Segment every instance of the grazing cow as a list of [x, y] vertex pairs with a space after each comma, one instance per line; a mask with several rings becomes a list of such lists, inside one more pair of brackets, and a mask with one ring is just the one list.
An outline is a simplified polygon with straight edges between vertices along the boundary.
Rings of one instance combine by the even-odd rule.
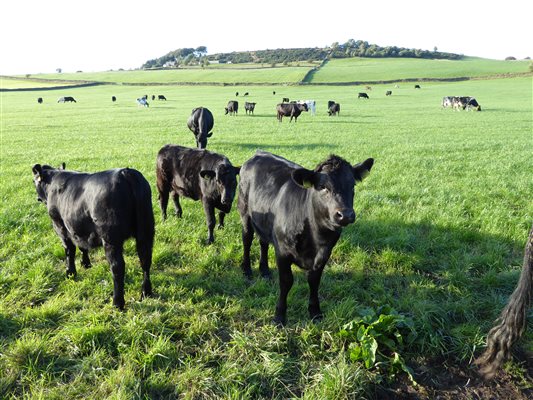
[[198, 148], [205, 149], [207, 144], [207, 138], [212, 136], [213, 132], [209, 132], [213, 129], [214, 123], [214, 119], [212, 114], [207, 108], [201, 107], [193, 109], [191, 115], [188, 120], [187, 123], [188, 128], [194, 133], [196, 139], [196, 143]]
[[533, 226], [532, 226], [525, 246], [522, 270], [516, 287], [509, 299], [507, 304], [496, 321], [495, 325], [489, 332], [487, 336], [487, 346], [484, 353], [474, 362], [481, 367], [480, 373], [487, 379], [492, 379], [503, 363], [508, 359], [511, 354], [512, 347], [524, 332], [527, 326], [527, 318], [528, 310], [531, 304], [533, 285]]
[[148, 103], [146, 98], [142, 97], [143, 98], [137, 98], [137, 102], [138, 106], [149, 107], [149, 103]]
[[388, 90], [387, 92], [386, 90], [386, 96], [391, 96], [392, 95], [392, 91]]
[[302, 104], [306, 104], [308, 109], [314, 117], [315, 113], [316, 115], [316, 101], [314, 100], [298, 100], [297, 103]]
[[124, 293], [125, 263], [123, 256], [123, 244], [129, 238], [135, 238], [137, 252], [144, 275], [141, 298], [153, 295], [149, 274], [151, 265], [153, 241], [155, 232], [150, 185], [139, 171], [127, 168], [109, 170], [91, 174], [64, 170], [64, 163], [62, 170], [45, 165], [35, 164], [32, 169], [34, 182], [39, 200], [46, 205], [55, 230], [62, 242], [66, 256], [66, 276], [76, 276], [75, 260], [76, 246], [82, 251], [82, 265], [87, 268], [91, 266], [88, 250], [95, 247], [103, 246], [114, 279], [113, 305], [123, 310], [125, 304]]
[[334, 103], [329, 107], [328, 114], [329, 116], [336, 115], [340, 115], [340, 104], [338, 103]]
[[442, 108], [452, 107], [454, 104], [454, 102], [455, 96], [446, 96], [442, 98]]
[[155, 95], [152, 95], [151, 97], [153, 102], [154, 101], [155, 101], [156, 98]]
[[290, 161], [267, 152], [259, 151], [242, 165], [240, 172], [238, 207], [242, 223], [243, 257], [242, 267], [244, 275], [251, 278], [250, 253], [254, 232], [258, 235], [261, 248], [259, 266], [261, 275], [268, 278], [271, 274], [268, 265], [268, 247], [270, 243], [274, 246], [279, 276], [280, 292], [275, 314], [275, 323], [286, 324], [287, 295], [293, 284], [291, 265], [295, 264], [306, 271], [310, 292], [308, 312], [312, 319], [321, 318], [318, 291], [321, 275], [333, 248], [341, 234], [342, 228], [355, 221], [355, 214], [353, 207], [354, 185], [368, 174], [374, 162], [372, 158], [354, 166], [338, 156], [332, 155], [313, 170], [308, 170]]
[[273, 95], [276, 95], [276, 91], [273, 91]]
[[38, 104], [42, 104], [43, 103], [43, 99], [44, 98], [40, 97], [37, 99], [38, 103]]
[[358, 99], [361, 98], [369, 99], [369, 97], [367, 93], [361, 92], [359, 93], [358, 94]]
[[413, 87], [416, 89], [421, 89], [420, 85], [417, 84]]
[[112, 102], [116, 102], [117, 99], [116, 96], [112, 96], [111, 100], [112, 98]]
[[478, 103], [476, 99], [472, 97], [468, 97], [467, 104], [466, 106], [467, 110], [472, 110], [481, 111], [481, 107]]
[[59, 103], [74, 102], [76, 103], [76, 101], [73, 97], [69, 96], [64, 96], [66, 97], [60, 97], [57, 102]]
[[163, 95], [158, 95], [158, 100], [162, 100], [166, 101], [167, 100], [165, 96]]
[[298, 117], [301, 113], [303, 111], [307, 112], [308, 110], [306, 104], [290, 103], [281, 103], [276, 106], [277, 114], [277, 118], [279, 122], [283, 122], [282, 121], [283, 116], [290, 116], [290, 123], [294, 117], [295, 123]]
[[238, 105], [239, 107], [238, 101], [234, 101], [232, 100], [231, 102], [230, 100], [225, 108], [225, 115], [229, 114], [228, 113], [232, 116], [234, 115], [236, 116], [238, 112]]
[[170, 192], [173, 199], [177, 216], [181, 218], [182, 214], [182, 209], [179, 202], [179, 196], [184, 196], [196, 201], [201, 199], [206, 217], [208, 230], [207, 244], [214, 242], [215, 213], [214, 208], [219, 209], [219, 227], [223, 227], [225, 214], [230, 212], [237, 185], [236, 175], [240, 172], [238, 167], [233, 167], [231, 163], [225, 156], [205, 150], [193, 149], [175, 145], [166, 145], [158, 152], [156, 171], [159, 198], [163, 219], [167, 216], [166, 211]]
[[282, 101], [282, 103], [288, 103], [289, 102], [289, 98], [283, 98]]
[[245, 106], [244, 104], [246, 114], [251, 113], [249, 114], [254, 114], [254, 111], [256, 103], [254, 102], [245, 102]]
[[244, 95], [244, 96], [248, 96], [249, 94], [249, 92], [245, 92]]
[[239, 96], [239, 92], [236, 92], [235, 95], [237, 98]]

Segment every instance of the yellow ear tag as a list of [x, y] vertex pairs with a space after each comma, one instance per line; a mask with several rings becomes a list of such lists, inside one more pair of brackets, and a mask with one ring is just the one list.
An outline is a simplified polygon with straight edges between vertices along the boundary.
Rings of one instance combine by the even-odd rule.
[[37, 177], [37, 182], [41, 182], [42, 179], [40, 175]]

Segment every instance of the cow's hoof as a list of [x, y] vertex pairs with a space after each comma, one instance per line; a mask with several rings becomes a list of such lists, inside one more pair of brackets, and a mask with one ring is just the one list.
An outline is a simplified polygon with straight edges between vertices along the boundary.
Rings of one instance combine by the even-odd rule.
[[311, 322], [315, 323], [319, 323], [323, 321], [324, 315], [321, 313], [317, 313], [319, 314], [310, 315]]
[[77, 274], [76, 270], [66, 270], [66, 277], [72, 279], [76, 278]]
[[286, 317], [276, 316], [273, 318], [273, 322], [276, 327], [280, 328], [284, 328], [286, 324]]

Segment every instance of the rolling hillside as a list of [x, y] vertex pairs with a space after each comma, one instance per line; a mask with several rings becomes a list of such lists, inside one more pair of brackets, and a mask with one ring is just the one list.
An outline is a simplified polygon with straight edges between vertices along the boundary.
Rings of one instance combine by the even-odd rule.
[[20, 87], [43, 87], [45, 80], [76, 83], [99, 82], [111, 84], [140, 85], [152, 85], [159, 84], [182, 85], [211, 84], [216, 85], [269, 84], [348, 84], [365, 82], [413, 80], [449, 80], [529, 74], [530, 61], [503, 61], [469, 57], [459, 60], [437, 60], [394, 58], [357, 58], [335, 59], [327, 62], [320, 67], [319, 64], [305, 63], [286, 66], [263, 67], [253, 64], [241, 64], [211, 65], [205, 68], [196, 67], [167, 70], [153, 70], [115, 71], [88, 73], [37, 74], [29, 77], [18, 76], [16, 81], [2, 79], [2, 87], [8, 89]]

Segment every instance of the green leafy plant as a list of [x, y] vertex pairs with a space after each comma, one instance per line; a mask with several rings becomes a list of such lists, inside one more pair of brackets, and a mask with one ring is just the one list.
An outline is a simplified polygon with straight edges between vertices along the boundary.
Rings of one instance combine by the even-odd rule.
[[398, 373], [405, 372], [413, 383], [416, 383], [412, 371], [406, 364], [400, 353], [406, 344], [412, 342], [416, 336], [412, 319], [401, 314], [389, 306], [381, 306], [378, 310], [366, 309], [361, 312], [361, 317], [351, 321], [343, 326], [339, 334], [346, 342], [350, 360], [354, 362], [362, 361], [367, 369], [375, 368], [384, 371], [389, 378], [395, 377]]

